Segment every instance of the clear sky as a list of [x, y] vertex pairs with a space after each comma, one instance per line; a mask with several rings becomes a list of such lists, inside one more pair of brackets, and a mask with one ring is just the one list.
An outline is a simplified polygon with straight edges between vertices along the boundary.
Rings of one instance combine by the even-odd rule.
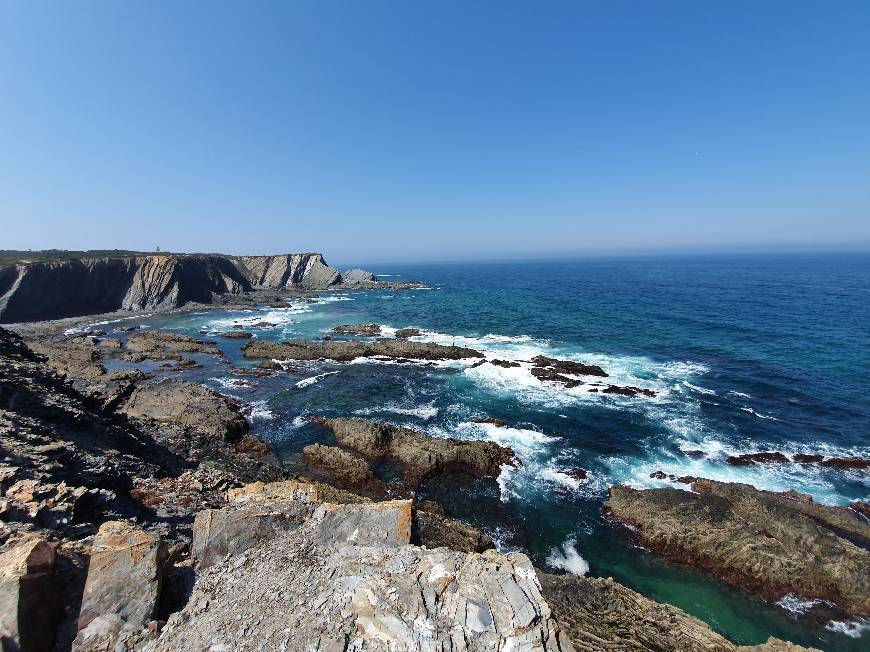
[[870, 247], [870, 1], [840, 1], [482, 2], [474, 1], [130, 2], [0, 0], [0, 248], [115, 248], [262, 253], [317, 250], [338, 261], [397, 261], [741, 248]]

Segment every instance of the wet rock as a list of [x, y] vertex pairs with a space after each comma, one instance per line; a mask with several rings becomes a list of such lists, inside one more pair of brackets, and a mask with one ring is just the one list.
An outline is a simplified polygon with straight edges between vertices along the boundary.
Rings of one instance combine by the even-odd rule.
[[605, 394], [614, 394], [632, 397], [640, 395], [652, 398], [658, 394], [653, 390], [629, 386], [619, 386], [609, 385], [600, 391]]
[[764, 464], [777, 463], [786, 463], [790, 461], [788, 457], [778, 452], [760, 452], [758, 453], [752, 453], [733, 456], [729, 456], [726, 460], [727, 463], [734, 466], [748, 466], [760, 463]]
[[870, 519], [870, 504], [864, 502], [858, 501], [854, 501], [849, 504], [849, 506], [851, 509], [869, 519]]
[[536, 367], [548, 368], [557, 373], [575, 375], [589, 375], [601, 377], [607, 377], [608, 375], [599, 365], [587, 365], [579, 362], [560, 360], [541, 355], [533, 357], [531, 361]]
[[239, 330], [229, 331], [221, 333], [220, 336], [227, 339], [250, 339], [253, 337], [253, 333], [248, 332]]
[[258, 363], [257, 368], [259, 369], [275, 371], [282, 371], [283, 369], [281, 364], [277, 362], [268, 360]]
[[793, 456], [793, 461], [797, 463], [807, 464], [816, 463], [820, 463], [824, 459], [824, 455], [814, 454], [806, 454], [798, 453]]
[[267, 368], [258, 367], [256, 368], [234, 368], [227, 371], [231, 375], [239, 376], [262, 377], [269, 377], [273, 375], [271, 370]]
[[865, 470], [870, 468], [870, 459], [866, 459], [854, 457], [849, 458], [836, 457], [826, 459], [821, 462], [821, 466], [843, 470]]
[[338, 444], [354, 451], [369, 459], [377, 461], [388, 459], [395, 461], [403, 467], [405, 481], [410, 486], [416, 486], [429, 475], [440, 472], [457, 472], [486, 477], [495, 477], [500, 473], [502, 464], [515, 464], [515, 457], [512, 450], [489, 441], [472, 441], [433, 437], [408, 429], [362, 419], [320, 419], [314, 420], [332, 431]]
[[343, 484], [347, 485], [371, 495], [382, 495], [386, 493], [388, 486], [385, 482], [378, 480], [366, 460], [340, 448], [318, 444], [312, 444], [304, 448], [302, 454], [302, 462], [309, 468], [332, 478]]
[[4, 650], [20, 650], [24, 652], [50, 650], [54, 642], [55, 632], [61, 618], [61, 586], [56, 574], [54, 548], [42, 539], [31, 536], [0, 549], [0, 647]]
[[700, 459], [705, 457], [705, 452], [701, 450], [690, 450], [688, 451], [684, 451], [687, 456], [694, 459]]
[[137, 387], [120, 411], [131, 417], [152, 419], [161, 422], [171, 423], [191, 428], [200, 432], [230, 441], [238, 440], [247, 430], [247, 424], [240, 411], [238, 404], [212, 390], [197, 384], [186, 382], [166, 380]]
[[667, 474], [660, 470], [657, 470], [649, 475], [650, 478], [654, 479], [658, 479], [663, 480], [668, 478]]
[[395, 333], [395, 337], [401, 339], [406, 339], [410, 337], [414, 337], [421, 336], [422, 332], [416, 328], [404, 328], [398, 329]]
[[144, 627], [154, 616], [165, 571], [168, 552], [160, 538], [126, 522], [111, 521], [102, 525], [94, 539], [78, 624], [79, 632], [73, 644], [73, 650], [93, 649], [104, 646], [109, 648], [123, 629]]
[[259, 340], [253, 340], [242, 347], [245, 357], [252, 358], [311, 360], [324, 359], [345, 362], [361, 357], [375, 357], [380, 356], [391, 359], [404, 358], [416, 360], [456, 360], [468, 358], [483, 358], [483, 354], [475, 350], [462, 347], [416, 342], [399, 339], [379, 339], [372, 342], [353, 341], [349, 342], [292, 340], [284, 343], [277, 343]]
[[122, 345], [121, 341], [117, 338], [107, 337], [100, 340], [98, 344], [101, 348], [108, 349], [121, 349]]
[[576, 467], [578, 468], [572, 468], [565, 471], [566, 475], [575, 479], [583, 481], [588, 479], [588, 471], [582, 468]]
[[485, 424], [489, 424], [494, 425], [498, 427], [504, 427], [507, 425], [505, 421], [501, 419], [497, 418], [474, 418], [469, 421], [473, 423]]
[[347, 324], [335, 326], [332, 330], [335, 334], [366, 336], [376, 336], [381, 334], [381, 327], [377, 324]]
[[489, 363], [499, 367], [506, 368], [517, 368], [521, 366], [519, 362], [502, 360], [500, 359], [489, 360]]
[[730, 584], [754, 591], [769, 599], [777, 599], [788, 593], [808, 599], [824, 599], [840, 605], [846, 613], [856, 615], [870, 613], [870, 576], [865, 572], [870, 560], [870, 551], [852, 542], [870, 543], [870, 526], [849, 509], [823, 506], [757, 490], [748, 485], [699, 479], [692, 484], [693, 493], [676, 489], [636, 490], [621, 486], [612, 488], [605, 508], [617, 519], [634, 527], [642, 544], [672, 559], [693, 565]]

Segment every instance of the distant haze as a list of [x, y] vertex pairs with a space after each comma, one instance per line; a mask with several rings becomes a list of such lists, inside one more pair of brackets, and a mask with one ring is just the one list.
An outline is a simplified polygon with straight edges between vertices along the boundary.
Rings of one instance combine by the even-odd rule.
[[0, 249], [118, 249], [222, 252], [230, 254], [322, 251], [330, 262], [439, 260], [688, 251], [870, 249], [870, 2], [816, 2], [382, 2], [364, 2], [54, 3], [4, 2], [0, 13]]

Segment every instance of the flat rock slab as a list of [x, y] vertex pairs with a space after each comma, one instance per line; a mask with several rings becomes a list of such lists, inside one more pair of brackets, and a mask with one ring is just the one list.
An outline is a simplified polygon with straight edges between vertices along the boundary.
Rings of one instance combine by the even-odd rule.
[[[467, 554], [440, 549], [432, 551], [399, 543], [406, 537], [399, 525], [411, 519], [409, 501], [362, 505], [326, 506], [296, 530], [266, 541], [201, 573], [189, 602], [182, 611], [170, 617], [154, 648], [162, 652], [205, 649], [262, 650], [400, 650], [404, 651], [455, 650], [501, 650], [566, 652], [573, 649], [550, 612], [529, 559], [523, 554], [502, 555], [492, 550], [482, 554]], [[384, 530], [397, 535], [391, 543], [379, 539]], [[348, 529], [351, 521], [360, 527], [356, 537]]]
[[483, 353], [469, 348], [411, 341], [400, 339], [379, 339], [372, 342], [353, 341], [349, 342], [337, 342], [333, 341], [315, 342], [297, 339], [282, 343], [278, 343], [259, 340], [252, 341], [242, 347], [245, 357], [259, 359], [279, 359], [312, 360], [323, 359], [346, 362], [363, 357], [380, 357], [390, 359], [433, 360], [458, 360], [470, 358], [484, 358]]
[[149, 418], [154, 420], [192, 428], [203, 433], [231, 441], [239, 439], [247, 430], [247, 423], [237, 403], [204, 386], [188, 382], [164, 380], [164, 381], [140, 386], [135, 389], [120, 411], [128, 416], [139, 418]]

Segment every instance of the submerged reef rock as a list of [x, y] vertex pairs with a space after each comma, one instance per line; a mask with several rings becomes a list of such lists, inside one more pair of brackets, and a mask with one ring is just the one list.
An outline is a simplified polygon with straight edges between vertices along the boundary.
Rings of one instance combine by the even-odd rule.
[[482, 358], [484, 354], [468, 348], [430, 343], [413, 342], [400, 339], [379, 339], [372, 342], [353, 341], [349, 342], [323, 341], [317, 342], [298, 339], [280, 343], [257, 340], [249, 342], [242, 347], [245, 357], [257, 359], [302, 360], [313, 360], [322, 359], [346, 362], [362, 357], [380, 357], [392, 360], [408, 359], [413, 360], [457, 360], [469, 358]]
[[756, 592], [768, 599], [777, 599], [789, 593], [805, 599], [820, 599], [833, 602], [850, 615], [870, 615], [870, 549], [870, 525], [851, 509], [825, 506], [796, 499], [792, 495], [760, 491], [749, 485], [697, 479], [691, 484], [692, 492], [669, 488], [638, 490], [623, 486], [613, 487], [604, 508], [616, 519], [633, 527], [642, 544], [670, 559], [695, 566], [730, 584]]
[[376, 462], [387, 459], [402, 465], [404, 481], [410, 486], [417, 486], [425, 478], [435, 473], [456, 472], [485, 477], [497, 477], [503, 464], [512, 465], [517, 462], [513, 450], [488, 441], [472, 441], [433, 437], [405, 428], [362, 419], [331, 419], [315, 418], [316, 422], [332, 431], [338, 444]]

